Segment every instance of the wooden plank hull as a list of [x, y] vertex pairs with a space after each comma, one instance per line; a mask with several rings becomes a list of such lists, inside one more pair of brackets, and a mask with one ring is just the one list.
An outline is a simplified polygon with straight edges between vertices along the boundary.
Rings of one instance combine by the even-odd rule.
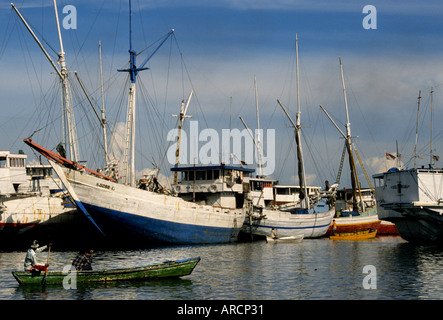
[[[155, 279], [181, 277], [191, 274], [196, 265], [200, 261], [200, 257], [177, 261], [169, 261], [157, 264], [141, 267], [125, 269], [97, 270], [73, 272], [69, 272], [69, 276], [76, 278], [77, 283], [101, 282], [120, 281], [134, 280]], [[35, 273], [27, 271], [13, 271], [12, 274], [21, 285], [40, 285], [44, 284], [45, 273], [41, 272]], [[47, 273], [46, 284], [57, 284], [62, 285], [64, 280], [68, 275], [68, 273], [57, 271], [50, 271]]]

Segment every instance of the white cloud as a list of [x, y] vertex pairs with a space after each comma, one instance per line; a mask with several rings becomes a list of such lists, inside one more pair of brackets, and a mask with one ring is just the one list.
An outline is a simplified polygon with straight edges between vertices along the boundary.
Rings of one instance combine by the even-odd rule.
[[372, 157], [368, 159], [369, 166], [372, 171], [372, 172], [377, 173], [385, 172], [391, 168], [396, 167], [403, 167], [404, 165], [401, 159], [398, 163], [397, 159], [388, 159], [385, 157]]

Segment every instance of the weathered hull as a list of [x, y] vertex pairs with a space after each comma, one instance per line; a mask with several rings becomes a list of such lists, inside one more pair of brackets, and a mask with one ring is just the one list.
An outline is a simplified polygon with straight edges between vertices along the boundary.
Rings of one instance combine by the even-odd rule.
[[65, 202], [63, 198], [48, 196], [28, 196], [4, 201], [0, 211], [0, 239], [3, 241], [19, 241], [31, 238], [50, 237], [54, 239], [61, 237], [66, 237], [67, 233], [74, 235], [85, 223], [84, 217], [80, 214], [72, 203]]
[[159, 242], [171, 244], [194, 244], [227, 243], [235, 241], [245, 217], [244, 209], [230, 210], [188, 202], [178, 197], [155, 193], [108, 181], [51, 163], [60, 178], [78, 205], [82, 205], [88, 212], [105, 234], [121, 237], [127, 234], [145, 243], [154, 242]]
[[34, 273], [23, 271], [13, 271], [12, 274], [21, 285], [62, 285], [67, 276], [71, 278], [75, 277], [75, 281], [78, 283], [101, 282], [122, 281], [134, 280], [155, 279], [181, 277], [191, 274], [197, 264], [200, 260], [200, 257], [179, 261], [170, 261], [158, 264], [142, 267], [127, 269], [115, 269], [111, 270], [71, 272], [67, 273], [55, 271], [48, 271], [45, 281], [45, 272]]

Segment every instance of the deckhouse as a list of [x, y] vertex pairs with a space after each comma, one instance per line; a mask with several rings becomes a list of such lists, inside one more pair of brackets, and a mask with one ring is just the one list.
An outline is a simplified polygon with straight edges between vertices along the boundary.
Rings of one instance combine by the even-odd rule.
[[230, 166], [222, 164], [218, 165], [204, 166], [172, 167], [171, 171], [180, 173], [177, 183], [172, 185], [173, 192], [185, 200], [217, 207], [234, 209], [243, 207], [245, 198], [245, 194], [249, 192], [249, 181], [250, 175], [256, 170], [237, 166]]

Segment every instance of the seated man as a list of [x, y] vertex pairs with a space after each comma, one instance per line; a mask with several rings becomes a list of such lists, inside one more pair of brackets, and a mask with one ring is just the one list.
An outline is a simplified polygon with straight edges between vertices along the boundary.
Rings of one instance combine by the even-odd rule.
[[87, 250], [82, 250], [84, 251], [80, 251], [79, 255], [73, 260], [72, 265], [77, 271], [92, 270], [92, 258], [93, 250], [89, 250], [90, 255], [88, 259], [87, 254]]
[[39, 244], [37, 240], [34, 240], [27, 252], [24, 263], [24, 270], [27, 271], [46, 271], [49, 264], [41, 265], [37, 262], [36, 256], [36, 253], [41, 252], [47, 248], [47, 245], [40, 247], [39, 248]]

